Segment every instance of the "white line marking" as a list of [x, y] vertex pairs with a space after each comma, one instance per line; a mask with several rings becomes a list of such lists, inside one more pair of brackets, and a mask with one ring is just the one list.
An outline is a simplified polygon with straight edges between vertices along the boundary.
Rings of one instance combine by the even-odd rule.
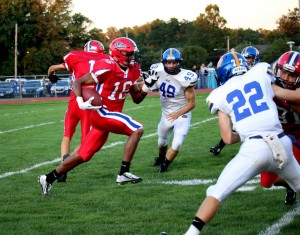
[[55, 163], [60, 161], [61, 159], [62, 158], [57, 158], [52, 161], [48, 161], [38, 164], [36, 164], [31, 167], [23, 169], [19, 171], [12, 172], [8, 172], [0, 175], [0, 179], [3, 178], [13, 175], [18, 174], [25, 173], [29, 171], [40, 167], [43, 166]]
[[274, 235], [279, 234], [281, 229], [285, 226], [289, 224], [294, 221], [295, 217], [300, 215], [300, 204], [297, 205], [297, 206], [288, 212], [283, 215], [279, 220], [265, 230], [258, 233], [260, 234], [257, 235]]
[[203, 180], [199, 179], [191, 179], [193, 180], [189, 180], [175, 181], [167, 181], [161, 182], [162, 184], [175, 185], [199, 185], [208, 184], [213, 182], [216, 180], [211, 179], [207, 179]]
[[13, 129], [5, 131], [0, 131], [0, 134], [3, 134], [13, 132], [22, 130], [27, 129], [33, 128], [36, 127], [48, 125], [56, 123], [54, 122], [46, 122], [48, 123], [43, 123], [35, 125], [26, 126], [21, 128]]

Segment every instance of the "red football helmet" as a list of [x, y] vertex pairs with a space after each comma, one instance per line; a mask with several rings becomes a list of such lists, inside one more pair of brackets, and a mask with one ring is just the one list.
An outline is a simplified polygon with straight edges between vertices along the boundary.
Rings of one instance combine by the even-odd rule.
[[88, 52], [99, 53], [105, 53], [105, 51], [104, 47], [102, 43], [96, 40], [91, 40], [87, 42], [84, 47], [84, 51]]
[[[275, 74], [277, 82], [283, 86], [285, 88], [292, 90], [294, 90], [300, 87], [300, 53], [295, 51], [289, 51], [280, 56], [275, 68]], [[282, 79], [281, 77], [280, 79], [280, 70], [283, 70], [288, 72], [296, 76], [296, 78], [294, 82], [290, 82]]]
[[110, 44], [109, 47], [109, 52], [111, 56], [120, 66], [125, 67], [130, 67], [134, 65], [137, 54], [139, 51], [136, 44], [132, 39], [124, 37], [114, 39]]

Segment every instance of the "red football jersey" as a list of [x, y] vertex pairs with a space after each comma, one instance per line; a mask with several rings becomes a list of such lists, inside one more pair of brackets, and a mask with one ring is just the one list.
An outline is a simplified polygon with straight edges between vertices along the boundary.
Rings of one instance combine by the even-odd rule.
[[[105, 58], [109, 58], [109, 56], [105, 54], [94, 53], [82, 51], [72, 51], [67, 54], [64, 58], [65, 63], [63, 63], [64, 67], [69, 70], [72, 77], [72, 81], [79, 78], [92, 71], [95, 61], [100, 60]], [[84, 136], [86, 136], [90, 129], [90, 110], [81, 110], [78, 106], [74, 92], [71, 92], [67, 109], [65, 116], [64, 123], [64, 136], [67, 137], [72, 138], [76, 130], [76, 127], [80, 120], [81, 126], [81, 130], [82, 140]]]
[[106, 54], [95, 53], [82, 51], [72, 51], [63, 57], [65, 62], [64, 65], [65, 66], [67, 70], [69, 70], [72, 76], [72, 77], [73, 82], [74, 80], [79, 78], [92, 71], [95, 63], [98, 60], [111, 58]]
[[123, 108], [125, 100], [130, 88], [135, 84], [137, 79], [139, 79], [141, 71], [140, 65], [137, 63], [132, 67], [127, 67], [126, 71], [122, 70], [118, 64], [114, 60], [106, 59], [95, 61], [94, 68], [92, 72], [95, 76], [97, 84], [96, 88], [102, 98], [103, 102], [103, 107], [110, 111], [121, 112]]

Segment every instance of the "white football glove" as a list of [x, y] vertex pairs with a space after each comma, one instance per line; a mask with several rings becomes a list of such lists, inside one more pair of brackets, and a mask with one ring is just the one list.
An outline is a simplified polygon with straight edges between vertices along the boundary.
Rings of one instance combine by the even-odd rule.
[[149, 70], [148, 73], [143, 72], [142, 74], [145, 85], [149, 88], [151, 88], [159, 78], [159, 76], [157, 76], [157, 71], [151, 70]]
[[102, 107], [103, 106], [94, 106], [91, 104], [94, 99], [94, 97], [92, 97], [88, 100], [84, 102], [82, 97], [78, 96], [76, 99], [77, 102], [80, 109], [85, 110], [98, 109]]

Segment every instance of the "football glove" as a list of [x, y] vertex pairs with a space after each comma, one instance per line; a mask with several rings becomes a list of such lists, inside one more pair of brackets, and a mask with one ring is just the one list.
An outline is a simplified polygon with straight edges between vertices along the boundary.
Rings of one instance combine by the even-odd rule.
[[143, 72], [142, 74], [145, 85], [149, 88], [151, 88], [159, 78], [159, 76], [157, 76], [157, 71], [151, 70], [149, 70], [148, 73]]
[[101, 108], [103, 106], [94, 106], [91, 104], [94, 99], [94, 97], [92, 97], [88, 100], [84, 102], [82, 97], [78, 96], [76, 99], [77, 102], [80, 109], [84, 110], [88, 110], [97, 109]]
[[283, 88], [285, 88], [284, 84], [281, 79], [277, 79], [277, 77], [274, 83], [280, 87]]
[[48, 77], [51, 83], [55, 83], [59, 80], [62, 80], [54, 73]]

